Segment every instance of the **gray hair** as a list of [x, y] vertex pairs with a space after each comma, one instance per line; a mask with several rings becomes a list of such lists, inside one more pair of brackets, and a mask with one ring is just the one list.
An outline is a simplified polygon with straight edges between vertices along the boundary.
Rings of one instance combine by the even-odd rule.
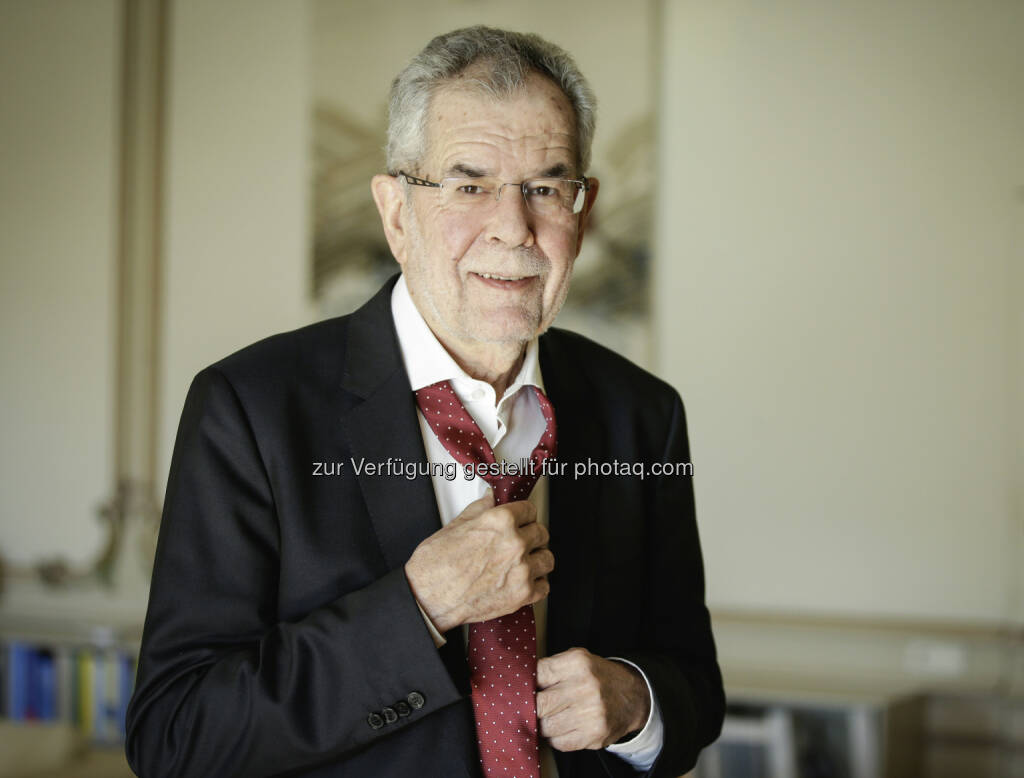
[[562, 90], [573, 108], [576, 127], [576, 160], [579, 175], [584, 175], [589, 165], [596, 118], [596, 98], [570, 55], [561, 48], [533, 34], [518, 33], [476, 25], [435, 37], [401, 72], [392, 83], [389, 104], [386, 161], [389, 172], [393, 174], [400, 169], [415, 172], [426, 150], [427, 115], [432, 97], [449, 82], [474, 65], [482, 66], [480, 74], [473, 73], [472, 85], [495, 99], [508, 98], [524, 86], [526, 78], [533, 72], [548, 78]]

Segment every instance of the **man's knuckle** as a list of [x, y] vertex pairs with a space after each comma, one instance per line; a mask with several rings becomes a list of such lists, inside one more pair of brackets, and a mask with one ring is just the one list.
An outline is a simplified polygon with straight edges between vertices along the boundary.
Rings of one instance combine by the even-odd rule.
[[521, 556], [518, 543], [517, 543], [514, 535], [507, 535], [501, 539], [495, 550], [496, 554], [506, 561], [507, 566], [511, 567], [518, 564]]
[[519, 556], [525, 556], [531, 550], [528, 539], [521, 534], [515, 534], [512, 539], [512, 547], [515, 553]]
[[479, 517], [479, 521], [484, 522], [490, 527], [496, 529], [501, 529], [507, 520], [506, 516], [507, 512], [504, 506], [497, 506], [487, 510]]

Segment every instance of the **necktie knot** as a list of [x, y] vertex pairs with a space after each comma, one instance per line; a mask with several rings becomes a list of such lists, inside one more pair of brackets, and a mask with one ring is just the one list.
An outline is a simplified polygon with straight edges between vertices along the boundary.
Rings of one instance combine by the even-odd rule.
[[505, 463], [505, 467], [500, 467], [489, 443], [458, 397], [449, 381], [442, 381], [415, 391], [417, 404], [435, 435], [452, 457], [460, 464], [473, 467], [493, 488], [496, 504], [526, 499], [542, 473], [544, 462], [556, 454], [556, 428], [554, 410], [549, 400], [540, 389], [534, 386], [527, 387], [534, 393], [545, 421], [545, 428], [529, 459], [518, 463]]

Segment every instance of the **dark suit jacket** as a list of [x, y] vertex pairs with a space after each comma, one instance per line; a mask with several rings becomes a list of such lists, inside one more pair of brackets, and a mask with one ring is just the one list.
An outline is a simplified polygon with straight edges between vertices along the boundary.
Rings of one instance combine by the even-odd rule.
[[[198, 373], [186, 399], [171, 466], [134, 696], [128, 712], [126, 749], [130, 763], [142, 778], [302, 776], [480, 776], [462, 635], [454, 629], [445, 648], [436, 649], [404, 577], [403, 566], [419, 542], [441, 527], [430, 480], [354, 474], [349, 460], [425, 462], [422, 439], [390, 312], [392, 281], [355, 314], [263, 340]], [[693, 766], [699, 750], [718, 735], [725, 701], [704, 597], [704, 583], [690, 477], [572, 476], [574, 462], [688, 462], [689, 456], [683, 408], [674, 389], [578, 334], [552, 330], [540, 339], [541, 371], [557, 416], [559, 460], [570, 463], [565, 477], [550, 479], [550, 543], [557, 565], [549, 580], [548, 653], [581, 645], [596, 654], [629, 658], [644, 669], [657, 694], [665, 726], [665, 746], [650, 775], [678, 775]], [[561, 778], [638, 774], [621, 760], [602, 751], [556, 754]], [[313, 462], [343, 462], [339, 476], [313, 476]]]

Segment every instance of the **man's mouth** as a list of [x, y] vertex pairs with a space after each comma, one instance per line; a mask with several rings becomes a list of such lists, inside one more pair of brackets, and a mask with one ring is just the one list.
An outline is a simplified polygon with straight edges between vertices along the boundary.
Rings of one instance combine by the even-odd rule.
[[477, 274], [486, 279], [491, 279], [505, 281], [519, 281], [527, 276], [504, 276], [488, 273], [479, 273]]
[[526, 286], [536, 277], [528, 275], [504, 275], [493, 273], [474, 272], [473, 274], [485, 282], [488, 286], [508, 290], [518, 289]]

